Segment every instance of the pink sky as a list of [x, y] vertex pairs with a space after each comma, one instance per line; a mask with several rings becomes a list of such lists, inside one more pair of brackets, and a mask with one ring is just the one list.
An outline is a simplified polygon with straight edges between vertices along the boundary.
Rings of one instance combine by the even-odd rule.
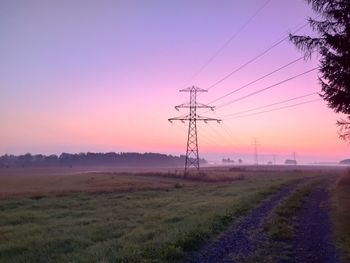
[[[0, 6], [0, 30], [2, 34], [0, 44], [0, 120], [0, 154], [80, 152], [91, 151], [132, 151], [183, 154], [185, 150], [187, 126], [180, 123], [172, 125], [166, 119], [180, 114], [172, 107], [187, 100], [188, 94], [177, 92], [191, 84], [206, 88], [265, 49], [303, 23], [311, 12], [305, 0], [283, 1], [272, 0], [208, 66], [193, 79], [194, 75], [217, 50], [229, 39], [266, 0], [234, 1], [65, 1], [37, 1], [1, 1]], [[302, 162], [323, 161], [337, 161], [349, 156], [349, 146], [338, 139], [335, 123], [340, 116], [332, 112], [322, 100], [301, 106], [249, 117], [226, 120], [221, 124], [199, 124], [199, 145], [203, 157], [214, 159], [243, 156], [248, 162], [252, 161], [253, 139], [258, 138], [262, 161], [268, 161], [272, 153], [281, 156], [281, 161], [296, 152]], [[198, 98], [201, 102], [207, 103], [301, 56], [290, 43], [286, 41], [258, 60]], [[215, 117], [250, 109], [319, 90], [316, 71], [265, 92], [217, 110]], [[317, 57], [310, 61], [301, 61], [217, 103], [219, 105], [275, 83], [317, 66]], [[318, 98], [316, 95], [297, 102]], [[300, 33], [309, 32], [305, 27]]]

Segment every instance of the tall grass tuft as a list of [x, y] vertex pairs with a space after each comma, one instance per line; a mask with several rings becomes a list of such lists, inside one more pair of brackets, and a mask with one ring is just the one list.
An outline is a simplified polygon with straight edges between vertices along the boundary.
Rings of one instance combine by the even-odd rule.
[[344, 261], [350, 261], [350, 168], [338, 179], [335, 189], [333, 191], [333, 215], [332, 217], [334, 222], [335, 228], [335, 237], [337, 242], [337, 246], [344, 256]]

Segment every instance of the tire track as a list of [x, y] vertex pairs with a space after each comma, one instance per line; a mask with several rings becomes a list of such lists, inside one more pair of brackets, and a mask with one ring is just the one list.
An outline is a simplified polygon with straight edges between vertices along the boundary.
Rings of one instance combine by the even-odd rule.
[[[199, 251], [194, 254], [190, 255], [182, 261], [187, 263], [194, 262], [202, 263], [225, 262], [242, 262], [241, 259], [249, 255], [256, 250], [260, 242], [266, 237], [261, 232], [261, 227], [263, 220], [280, 201], [287, 196], [296, 188], [299, 183], [303, 182], [308, 179], [303, 179], [299, 181], [288, 185], [284, 187], [271, 197], [261, 203], [238, 221], [222, 235], [218, 239], [207, 244]], [[236, 260], [230, 256], [235, 255]]]
[[296, 216], [295, 223], [296, 221], [297, 226], [294, 233], [293, 244], [293, 251], [294, 251], [292, 259], [287, 262], [328, 263], [336, 263], [340, 262], [334, 245], [332, 241], [331, 230], [331, 224], [329, 214], [329, 205], [328, 207], [329, 194], [328, 190], [332, 182], [327, 180], [326, 180], [313, 190], [307, 198], [301, 210]]

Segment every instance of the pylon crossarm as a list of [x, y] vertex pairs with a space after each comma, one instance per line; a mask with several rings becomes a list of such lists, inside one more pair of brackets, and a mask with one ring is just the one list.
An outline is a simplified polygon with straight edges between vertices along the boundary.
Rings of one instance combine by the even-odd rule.
[[[214, 111], [215, 107], [216, 106], [212, 106], [200, 103], [197, 103], [196, 106], [196, 108], [202, 108], [209, 109], [213, 111]], [[181, 108], [191, 108], [194, 106], [189, 103], [185, 103], [183, 104], [182, 104], [175, 106], [175, 109], [178, 110]]]
[[215, 121], [219, 123], [222, 121], [216, 118], [211, 118], [197, 115], [196, 113], [198, 108], [204, 108], [214, 110], [214, 106], [207, 105], [197, 102], [197, 92], [207, 92], [207, 90], [201, 89], [197, 87], [193, 86], [179, 91], [184, 92], [190, 92], [190, 100], [188, 103], [184, 103], [174, 107], [177, 111], [181, 108], [185, 108], [189, 109], [188, 115], [184, 116], [180, 116], [168, 119], [169, 122], [175, 121], [179, 121], [183, 122], [188, 121], [188, 126], [187, 145], [185, 163], [185, 175], [190, 168], [194, 168], [199, 173], [200, 166], [198, 150], [197, 129], [196, 121], [202, 121], [206, 122], [211, 121]]
[[201, 116], [196, 115], [198, 116], [196, 116], [196, 121], [202, 121], [206, 122], [211, 121], [215, 121], [219, 123], [223, 120], [215, 118], [209, 118]]
[[[211, 118], [204, 117], [198, 116], [197, 116], [192, 120], [201, 121], [205, 121], [203, 122], [211, 121], [215, 121], [219, 123], [223, 121], [221, 119]], [[187, 116], [183, 117], [179, 117], [169, 118], [168, 120], [169, 122], [176, 121], [187, 121], [191, 119]]]
[[169, 122], [176, 121], [183, 121], [181, 122], [188, 120], [189, 120], [189, 116], [187, 114], [186, 116], [182, 116], [170, 118], [168, 120]]
[[180, 90], [180, 92], [208, 92], [208, 90], [202, 89], [198, 87], [193, 86], [191, 87], [190, 87]]

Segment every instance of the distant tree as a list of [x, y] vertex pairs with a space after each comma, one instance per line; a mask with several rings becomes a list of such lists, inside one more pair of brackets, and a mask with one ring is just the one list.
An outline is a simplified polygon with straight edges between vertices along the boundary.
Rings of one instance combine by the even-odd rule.
[[[12, 166], [19, 167], [34, 166], [38, 167], [43, 166], [64, 166], [68, 167], [79, 166], [90, 166], [95, 165], [110, 166], [155, 167], [170, 167], [183, 165], [185, 161], [185, 155], [175, 156], [157, 153], [117, 153], [113, 152], [105, 153], [95, 153], [89, 152], [87, 153], [81, 153], [77, 154], [63, 153], [59, 156], [55, 155], [46, 156], [41, 154], [33, 155], [29, 154], [17, 156], [11, 155], [6, 155], [0, 156], [0, 167], [7, 167]], [[208, 162], [204, 159], [200, 159], [200, 164], [205, 164]]]
[[343, 159], [345, 160], [341, 160], [340, 163], [341, 164], [346, 165], [350, 165], [350, 159]]
[[222, 161], [222, 163], [226, 164], [229, 163], [234, 163], [234, 160], [232, 160], [229, 158], [225, 159], [227, 158], [223, 158]]
[[33, 156], [29, 153], [26, 153], [28, 154], [18, 156], [18, 161], [22, 167], [27, 166], [31, 164], [33, 160]]
[[45, 165], [56, 165], [60, 164], [58, 162], [58, 156], [53, 154], [52, 155], [46, 156], [44, 156], [44, 161]]
[[346, 119], [342, 119], [337, 122], [339, 128], [340, 138], [350, 142], [350, 49], [350, 0], [305, 0], [310, 4], [312, 8], [318, 15], [319, 19], [308, 19], [310, 25], [312, 29], [317, 35], [316, 37], [290, 35], [290, 40], [300, 50], [304, 52], [306, 58], [311, 58], [313, 52], [317, 51], [321, 56], [319, 69], [320, 75], [319, 79], [322, 89], [321, 96], [336, 113], [342, 113], [348, 115]]

